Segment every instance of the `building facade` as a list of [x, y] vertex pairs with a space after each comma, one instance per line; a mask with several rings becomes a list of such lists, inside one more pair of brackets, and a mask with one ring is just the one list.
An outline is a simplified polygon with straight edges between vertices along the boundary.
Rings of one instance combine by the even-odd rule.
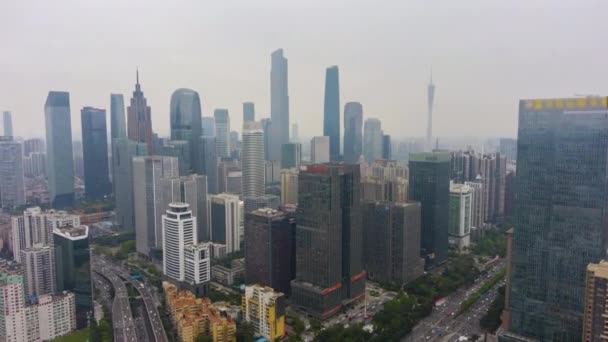
[[243, 123], [248, 122], [255, 121], [255, 104], [252, 102], [244, 102], [243, 105]]
[[46, 145], [47, 173], [49, 197], [52, 207], [59, 208], [72, 206], [74, 201], [74, 172], [70, 107], [69, 92], [50, 91], [48, 95], [45, 106]]
[[284, 206], [288, 204], [297, 205], [298, 201], [298, 182], [299, 168], [292, 168], [290, 169], [285, 169], [281, 170], [281, 205]]
[[93, 200], [102, 199], [110, 193], [111, 187], [109, 179], [108, 156], [107, 134], [106, 121], [106, 111], [102, 109], [98, 109], [90, 107], [84, 107], [81, 111], [81, 118], [83, 157], [85, 194], [88, 198]]
[[22, 265], [22, 272], [24, 280], [24, 288], [26, 296], [32, 296], [51, 295], [57, 293], [56, 275], [55, 268], [55, 251], [54, 246], [38, 243], [31, 247], [21, 250], [19, 259]]
[[199, 94], [195, 90], [181, 88], [176, 90], [171, 96], [170, 111], [170, 118], [171, 140], [176, 141], [186, 141], [188, 145], [189, 159], [190, 162], [189, 169], [182, 174], [188, 174], [198, 163], [199, 153], [198, 148], [200, 147], [199, 140], [202, 133], [202, 118]]
[[592, 263], [587, 266], [586, 277], [585, 295], [584, 316], [582, 341], [600, 341], [605, 340], [608, 335], [608, 305], [607, 301], [608, 289], [608, 262], [603, 260], [598, 263]]
[[122, 230], [135, 230], [134, 195], [134, 181], [133, 158], [147, 155], [147, 145], [144, 143], [137, 143], [125, 137], [119, 138], [113, 140], [112, 162], [114, 193], [116, 208], [115, 212], [116, 223], [120, 226]]
[[289, 135], [290, 119], [288, 85], [288, 60], [284, 57], [284, 53], [283, 49], [278, 49], [271, 54], [271, 73], [270, 71], [271, 85], [270, 93], [271, 99], [271, 118], [266, 123], [262, 122], [268, 143], [266, 150], [267, 152], [267, 160], [281, 160], [281, 148], [284, 144], [289, 143]]
[[217, 158], [229, 157], [231, 152], [230, 141], [230, 120], [228, 110], [224, 109], [217, 109], [214, 111], [215, 127], [215, 133], [217, 153]]
[[282, 148], [281, 169], [296, 168], [300, 167], [302, 156], [302, 147], [300, 143], [291, 142], [293, 143], [288, 143], [283, 145]]
[[326, 163], [330, 161], [330, 142], [329, 137], [325, 136], [318, 136], [312, 138], [311, 143], [311, 163]]
[[362, 132], [363, 126], [363, 108], [360, 102], [349, 102], [345, 104], [344, 111], [344, 162], [353, 164], [358, 163], [359, 159], [363, 152], [362, 148], [363, 144], [363, 136]]
[[266, 182], [265, 177], [264, 142], [263, 130], [260, 124], [256, 122], [245, 122], [243, 129], [243, 138], [241, 158], [242, 176], [242, 194], [244, 200], [257, 197], [264, 195]]
[[449, 236], [449, 244], [456, 247], [458, 250], [462, 251], [470, 246], [470, 239], [473, 214], [473, 189], [466, 185], [454, 183], [450, 183], [449, 224], [448, 232]]
[[329, 149], [330, 159], [337, 162], [340, 158], [340, 105], [339, 78], [339, 70], [337, 66], [331, 66], [326, 69], [325, 87], [324, 108], [323, 135], [329, 138]]
[[13, 140], [11, 136], [0, 137], [0, 207], [9, 208], [20, 206], [26, 204], [24, 176], [23, 153], [23, 148], [21, 143]]
[[382, 159], [382, 152], [383, 134], [380, 120], [374, 118], [370, 118], [365, 120], [364, 127], [364, 131], [363, 138], [364, 142], [363, 147], [363, 154], [367, 162], [371, 163], [378, 159]]
[[127, 120], [128, 128], [128, 138], [133, 141], [146, 144], [149, 155], [154, 153], [153, 138], [151, 116], [151, 108], [148, 106], [147, 101], [141, 89], [138, 72], [137, 71], [135, 90], [130, 100], [130, 104], [127, 109], [128, 121]]
[[207, 181], [206, 176], [192, 174], [192, 175], [181, 177], [165, 178], [161, 179], [162, 195], [162, 199], [161, 208], [168, 208], [171, 202], [179, 202], [188, 204], [193, 216], [197, 218], [195, 224], [197, 232], [197, 242], [209, 240], [209, 233], [210, 217], [208, 212], [207, 193]]
[[211, 217], [211, 229], [210, 240], [216, 243], [226, 244], [226, 253], [233, 253], [241, 250], [242, 234], [242, 221], [241, 217], [243, 208], [243, 203], [238, 196], [230, 194], [209, 195], [209, 205]]
[[242, 298], [242, 310], [244, 320], [253, 326], [255, 336], [260, 336], [264, 338], [268, 341], [275, 341], [282, 338], [285, 334], [286, 299], [284, 294], [280, 292], [276, 292], [273, 288], [261, 286], [256, 284], [245, 287], [245, 295]]

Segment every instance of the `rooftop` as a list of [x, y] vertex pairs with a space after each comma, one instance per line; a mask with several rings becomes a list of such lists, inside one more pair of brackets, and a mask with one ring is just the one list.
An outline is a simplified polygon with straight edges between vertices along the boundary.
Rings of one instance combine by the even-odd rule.
[[88, 226], [84, 225], [76, 226], [66, 226], [54, 229], [53, 233], [55, 234], [71, 240], [80, 240], [88, 238]]

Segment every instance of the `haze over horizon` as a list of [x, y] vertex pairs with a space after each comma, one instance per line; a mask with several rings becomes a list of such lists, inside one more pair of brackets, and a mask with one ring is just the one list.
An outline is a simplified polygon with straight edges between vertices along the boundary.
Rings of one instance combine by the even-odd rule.
[[523, 2], [451, 1], [386, 1], [375, 3], [357, 0], [311, 1], [296, 4], [277, 0], [208, 2], [204, 1], [79, 1], [27, 2], [5, 1], [0, 4], [0, 109], [13, 111], [14, 134], [25, 137], [44, 136], [44, 103], [49, 90], [70, 91], [72, 126], [75, 141], [80, 137], [80, 109], [87, 105], [109, 110], [110, 93], [123, 93], [128, 104], [135, 81], [135, 69], [139, 68], [141, 85], [152, 111], [153, 130], [164, 136], [169, 133], [169, 102], [172, 92], [179, 88], [192, 88], [200, 93], [204, 116], [211, 116], [215, 108], [227, 108], [231, 115], [231, 129], [241, 131], [243, 101], [253, 101], [256, 107], [256, 119], [270, 116], [270, 53], [282, 47], [289, 62], [290, 122], [299, 124], [301, 136], [322, 135], [325, 68], [334, 64], [340, 67], [341, 112], [346, 101], [357, 101], [363, 104], [364, 118], [379, 117], [385, 132], [396, 137], [425, 135], [426, 122], [426, 88], [431, 68], [436, 89], [433, 134], [437, 136], [516, 136], [518, 99], [607, 93], [604, 83], [608, 73], [604, 67], [608, 49], [601, 44], [608, 38], [608, 24], [602, 16], [608, 9], [608, 3], [600, 0], [566, 1], [531, 0]]

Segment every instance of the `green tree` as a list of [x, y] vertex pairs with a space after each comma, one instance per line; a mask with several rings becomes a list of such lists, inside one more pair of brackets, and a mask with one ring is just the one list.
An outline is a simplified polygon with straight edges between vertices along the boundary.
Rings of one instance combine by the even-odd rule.
[[255, 331], [253, 325], [247, 322], [243, 321], [237, 327], [236, 336], [237, 342], [252, 342], [254, 341], [254, 337]]
[[212, 336], [208, 335], [204, 335], [200, 334], [202, 335], [198, 335], [196, 339], [196, 342], [213, 342], [213, 340]]
[[315, 336], [314, 341], [317, 342], [365, 342], [370, 340], [371, 335], [368, 331], [363, 330], [362, 325], [358, 324], [345, 328], [342, 326], [333, 326], [326, 329], [320, 332]]

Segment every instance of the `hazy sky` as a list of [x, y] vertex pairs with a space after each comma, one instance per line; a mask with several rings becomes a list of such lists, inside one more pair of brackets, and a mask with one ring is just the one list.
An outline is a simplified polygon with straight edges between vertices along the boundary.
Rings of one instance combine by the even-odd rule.
[[192, 0], [184, 1], [162, 0], [0, 0], [0, 110], [12, 110], [15, 135], [44, 136], [43, 106], [49, 89], [70, 91], [74, 140], [80, 137], [80, 110], [84, 105], [109, 109], [110, 92], [123, 92], [127, 102], [134, 87], [136, 69], [139, 65], [142, 88], [152, 109], [153, 129], [163, 135], [169, 132], [169, 101], [172, 91], [183, 86], [199, 91], [205, 116], [212, 114], [214, 108], [229, 108], [232, 128], [240, 128], [242, 121], [242, 101], [255, 101], [257, 118], [269, 116], [269, 92], [270, 52], [282, 46], [289, 61], [289, 85], [291, 122], [299, 122], [301, 135], [321, 135], [325, 67], [332, 65], [340, 66], [341, 106], [348, 101], [360, 101], [364, 107], [364, 116], [381, 118], [384, 131], [395, 136], [424, 136], [426, 122], [426, 88], [431, 67], [436, 87], [435, 136], [516, 136], [518, 98], [570, 96], [576, 93], [606, 95], [608, 72], [608, 22], [605, 18], [608, 8], [607, 0], [524, 0], [520, 1], [470, 0], [306, 0]]

